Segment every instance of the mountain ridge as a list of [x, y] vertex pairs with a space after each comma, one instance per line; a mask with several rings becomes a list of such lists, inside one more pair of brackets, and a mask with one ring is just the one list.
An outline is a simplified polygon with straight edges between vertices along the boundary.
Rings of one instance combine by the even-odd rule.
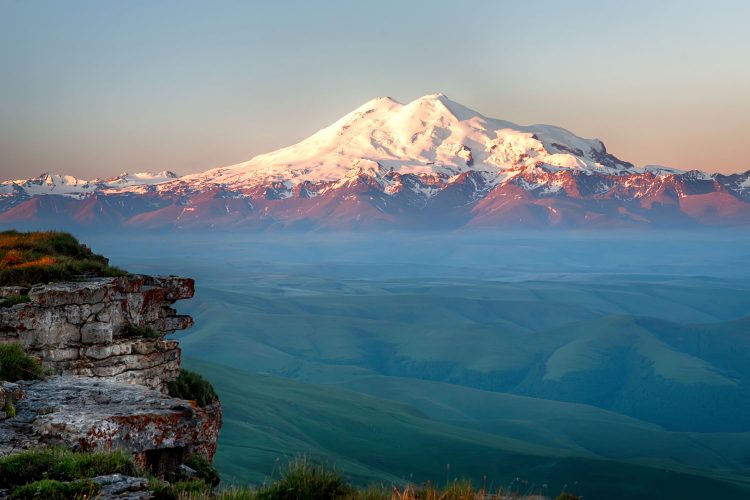
[[[245, 162], [179, 177], [171, 172], [124, 174], [107, 180], [84, 181], [71, 176], [43, 174], [35, 179], [0, 182], [0, 224], [61, 222], [76, 225], [112, 225], [136, 227], [197, 227], [242, 226], [250, 228], [349, 229], [402, 227], [437, 228], [517, 226], [611, 227], [748, 225], [750, 221], [750, 172], [726, 175], [656, 166], [637, 167], [609, 153], [601, 139], [584, 139], [567, 130], [550, 125], [523, 126], [485, 116], [439, 94], [430, 94], [404, 104], [387, 97], [375, 98], [296, 144], [257, 156]], [[49, 197], [68, 199], [40, 200]]]

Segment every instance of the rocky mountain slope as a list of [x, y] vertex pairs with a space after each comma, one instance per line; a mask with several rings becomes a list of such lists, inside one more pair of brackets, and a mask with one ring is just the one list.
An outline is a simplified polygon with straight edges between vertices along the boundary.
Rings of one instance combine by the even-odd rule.
[[34, 179], [3, 182], [0, 186], [0, 224], [49, 224], [75, 226], [155, 228], [243, 227], [255, 229], [295, 228], [300, 229], [433, 228], [522, 226], [605, 227], [747, 225], [750, 221], [750, 173], [726, 175], [653, 166], [639, 168], [610, 154], [601, 141], [581, 138], [566, 130], [548, 125], [521, 126], [482, 115], [437, 93], [403, 104], [386, 97], [374, 99], [297, 144], [233, 165], [179, 178], [170, 172], [123, 175], [107, 181], [83, 181], [67, 176], [43, 175]]

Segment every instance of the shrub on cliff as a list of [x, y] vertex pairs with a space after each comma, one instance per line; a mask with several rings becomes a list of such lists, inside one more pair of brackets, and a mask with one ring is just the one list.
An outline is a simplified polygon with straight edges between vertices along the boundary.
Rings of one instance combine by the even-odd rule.
[[168, 391], [170, 396], [177, 398], [196, 401], [198, 405], [202, 407], [207, 406], [218, 400], [218, 397], [212, 385], [207, 380], [197, 373], [188, 370], [182, 369], [178, 377], [175, 381], [168, 383]]
[[0, 286], [13, 285], [30, 286], [37, 283], [46, 283], [54, 281], [70, 280], [79, 276], [118, 276], [127, 274], [122, 270], [109, 266], [107, 259], [94, 253], [70, 234], [59, 232], [33, 232], [25, 233], [14, 231], [0, 232]]
[[25, 353], [19, 344], [0, 344], [0, 381], [14, 382], [20, 380], [32, 380], [44, 378], [45, 372], [39, 361]]

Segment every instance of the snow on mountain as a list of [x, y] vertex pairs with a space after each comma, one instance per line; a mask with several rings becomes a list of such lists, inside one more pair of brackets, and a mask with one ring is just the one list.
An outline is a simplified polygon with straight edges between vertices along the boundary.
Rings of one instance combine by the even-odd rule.
[[126, 172], [104, 181], [98, 179], [90, 180], [84, 180], [71, 176], [45, 173], [33, 179], [4, 181], [0, 184], [0, 194], [10, 194], [22, 190], [27, 196], [52, 195], [60, 195], [70, 197], [84, 197], [100, 191], [111, 189], [119, 189], [140, 186], [155, 185], [177, 179], [177, 175], [170, 171], [157, 172], [145, 172], [130, 174]]
[[96, 181], [90, 181], [82, 180], [72, 176], [45, 173], [35, 178], [26, 180], [4, 181], [0, 186], [3, 193], [8, 192], [13, 192], [15, 188], [21, 188], [27, 195], [32, 196], [50, 194], [56, 194], [68, 196], [76, 196], [92, 192], [96, 190]]
[[182, 177], [169, 172], [124, 173], [106, 180], [82, 180], [71, 176], [44, 174], [34, 179], [0, 182], [0, 223], [37, 222], [120, 224], [141, 227], [212, 227], [240, 225], [260, 229], [283, 227], [350, 229], [364, 227], [443, 227], [517, 225], [612, 225], [617, 227], [635, 225], [750, 224], [750, 173], [725, 175], [653, 165], [637, 167], [610, 154], [599, 139], [584, 139], [564, 129], [548, 125], [523, 126], [482, 115], [437, 93], [403, 104], [387, 97], [373, 99], [297, 144], [257, 156], [245, 162]]
[[374, 99], [297, 144], [255, 157], [246, 162], [183, 177], [184, 182], [202, 184], [210, 183], [228, 185], [239, 188], [272, 181], [290, 182], [290, 187], [305, 182], [337, 181], [343, 179], [363, 161], [374, 162], [384, 169], [402, 174], [433, 175], [452, 177], [467, 171], [477, 171], [497, 175], [529, 165], [544, 164], [551, 169], [579, 169], [616, 174], [631, 167], [627, 162], [621, 162], [607, 153], [601, 141], [582, 139], [563, 129], [547, 125], [521, 126], [505, 121], [488, 118], [449, 99], [442, 94], [432, 94], [404, 104], [387, 97]]
[[[387, 97], [375, 98], [299, 143], [268, 153], [259, 155], [245, 162], [178, 178], [171, 172], [123, 174], [105, 181], [96, 180], [88, 181], [71, 177], [45, 174], [32, 180], [4, 182], [0, 188], [0, 192], [8, 192], [10, 182], [22, 188], [28, 195], [57, 194], [80, 197], [108, 189], [143, 191], [142, 186], [159, 186], [158, 190], [171, 190], [179, 183], [180, 189], [203, 190], [219, 186], [237, 192], [249, 191], [272, 183], [279, 196], [288, 197], [299, 184], [317, 185], [336, 182], [338, 186], [366, 170], [382, 185], [394, 183], [385, 179], [385, 173], [409, 174], [449, 182], [466, 172], [478, 172], [491, 186], [504, 182], [528, 167], [541, 167], [548, 171], [571, 170], [617, 175], [634, 171], [632, 165], [609, 154], [600, 140], [581, 138], [564, 129], [548, 125], [521, 126], [510, 122], [487, 117], [440, 94], [431, 94], [403, 104]], [[434, 195], [437, 190], [414, 184], [413, 190]], [[318, 191], [307, 189], [312, 196]]]
[[677, 175], [684, 174], [685, 171], [670, 167], [659, 165], [646, 165], [642, 167], [634, 168], [634, 172], [642, 173], [649, 172], [659, 176]]
[[122, 186], [147, 185], [153, 185], [179, 178], [176, 174], [170, 171], [162, 171], [160, 172], [145, 172], [129, 174], [130, 173], [125, 172], [117, 176], [106, 181], [103, 183], [109, 187]]

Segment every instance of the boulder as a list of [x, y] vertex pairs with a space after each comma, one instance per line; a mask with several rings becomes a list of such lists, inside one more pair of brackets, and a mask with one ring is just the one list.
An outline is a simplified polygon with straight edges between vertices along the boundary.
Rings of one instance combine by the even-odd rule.
[[211, 461], [215, 452], [223, 415], [218, 402], [206, 407], [199, 407], [195, 402], [173, 398], [144, 386], [123, 383], [111, 380], [74, 376], [55, 376], [42, 381], [29, 381], [13, 384], [3, 390], [14, 392], [16, 417], [3, 420], [0, 426], [0, 456], [25, 449], [41, 446], [63, 446], [74, 450], [89, 451], [111, 449], [126, 449], [132, 453], [136, 462], [158, 474], [178, 468], [189, 455], [198, 454]]

